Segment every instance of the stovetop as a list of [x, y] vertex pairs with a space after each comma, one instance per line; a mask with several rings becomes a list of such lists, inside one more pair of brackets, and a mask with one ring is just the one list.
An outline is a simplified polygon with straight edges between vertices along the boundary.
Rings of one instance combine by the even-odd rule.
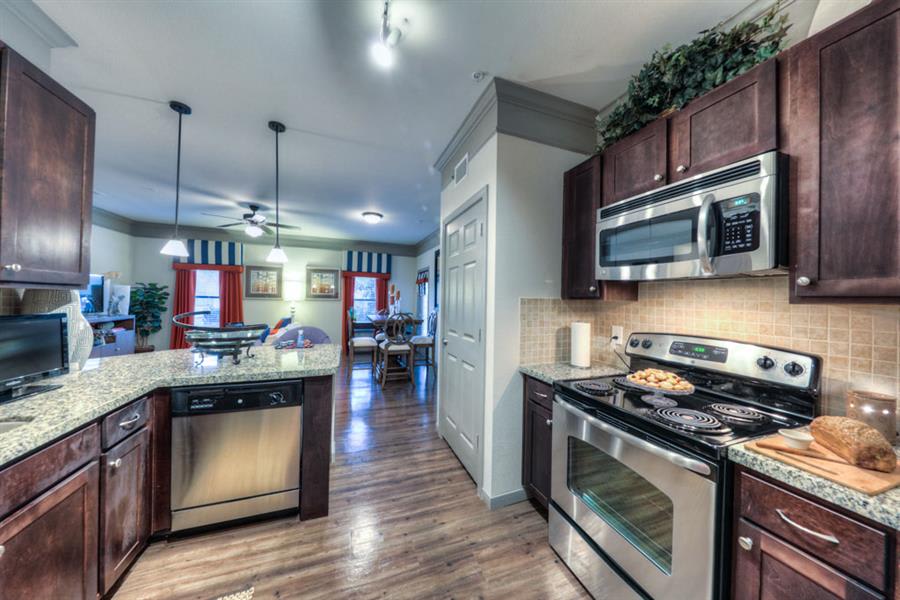
[[[775, 433], [779, 429], [807, 425], [815, 415], [819, 363], [817, 357], [735, 342], [665, 334], [633, 334], [628, 345], [632, 371], [648, 367], [660, 368], [674, 372], [694, 384], [694, 393], [680, 395], [650, 392], [632, 385], [623, 375], [593, 379], [556, 382], [555, 391], [578, 408], [598, 418], [648, 434], [674, 445], [692, 449], [716, 458], [722, 458], [728, 446]], [[702, 353], [709, 348], [716, 348], [715, 358], [701, 358]], [[807, 369], [795, 369], [796, 364], [804, 364]], [[691, 355], [679, 353], [685, 347]]]

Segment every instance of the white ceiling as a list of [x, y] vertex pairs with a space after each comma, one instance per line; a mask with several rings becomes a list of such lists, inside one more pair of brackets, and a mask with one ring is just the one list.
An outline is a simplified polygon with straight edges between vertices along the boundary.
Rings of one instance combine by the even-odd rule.
[[[166, 105], [171, 98], [191, 104], [195, 114], [185, 118], [182, 175], [183, 223], [208, 227], [223, 223], [200, 212], [240, 215], [239, 203], [258, 202], [271, 208], [274, 194], [274, 135], [265, 125], [270, 118], [285, 122], [289, 130], [281, 136], [282, 222], [303, 227], [299, 235], [414, 244], [438, 227], [440, 179], [431, 166], [487, 83], [475, 83], [470, 74], [480, 69], [592, 107], [602, 108], [624, 91], [627, 79], [661, 44], [686, 42], [696, 32], [740, 11], [750, 0], [564, 1], [450, 1], [398, 0], [392, 4], [392, 22], [404, 31], [393, 70], [382, 71], [369, 60], [369, 46], [380, 28], [380, 1], [171, 1], [37, 0], [38, 5], [78, 43], [78, 47], [52, 50], [51, 73], [97, 110], [95, 205], [138, 221], [171, 222], [174, 203], [176, 116]], [[381, 225], [368, 225], [359, 218], [363, 210], [376, 210], [386, 215]]]

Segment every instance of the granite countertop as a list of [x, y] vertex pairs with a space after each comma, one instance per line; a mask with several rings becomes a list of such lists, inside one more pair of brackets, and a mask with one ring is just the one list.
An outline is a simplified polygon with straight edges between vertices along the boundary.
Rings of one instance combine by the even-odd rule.
[[246, 382], [333, 375], [337, 371], [340, 360], [340, 345], [327, 344], [308, 349], [277, 350], [271, 346], [253, 347], [254, 358], [243, 357], [240, 364], [234, 365], [230, 358], [207, 357], [199, 366], [195, 364], [197, 356], [188, 350], [173, 350], [129, 355], [90, 361], [85, 370], [47, 381], [54, 384], [64, 384], [60, 389], [0, 405], [0, 421], [26, 421], [24, 425], [0, 434], [0, 467], [19, 459], [39, 448], [158, 388], [193, 385]]
[[623, 365], [618, 366], [605, 364], [594, 364], [589, 368], [574, 367], [567, 363], [559, 363], [520, 365], [519, 371], [524, 374], [533, 377], [551, 385], [556, 381], [602, 377], [624, 373], [629, 370]]
[[895, 529], [900, 529], [900, 486], [876, 496], [871, 496], [851, 489], [774, 459], [765, 456], [745, 448], [745, 443], [729, 447], [728, 456], [730, 460], [862, 516]]

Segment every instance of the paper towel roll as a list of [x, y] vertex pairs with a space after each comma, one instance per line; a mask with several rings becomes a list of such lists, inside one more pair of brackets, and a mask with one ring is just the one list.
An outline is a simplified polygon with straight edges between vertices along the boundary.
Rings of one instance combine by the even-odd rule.
[[573, 322], [571, 325], [571, 362], [572, 366], [590, 368], [591, 344], [591, 327], [590, 323], [584, 322]]

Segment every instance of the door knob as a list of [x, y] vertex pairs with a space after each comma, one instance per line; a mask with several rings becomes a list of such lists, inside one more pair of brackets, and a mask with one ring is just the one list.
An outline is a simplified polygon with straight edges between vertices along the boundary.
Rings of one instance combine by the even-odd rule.
[[113, 461], [109, 461], [108, 465], [113, 468], [116, 469], [120, 468], [122, 464], [122, 458], [118, 458]]
[[4, 265], [4, 270], [10, 271], [17, 272], [21, 271], [22, 268], [20, 264], [16, 263], [11, 263], [13, 264]]
[[679, 165], [676, 167], [676, 171], [679, 173], [683, 173], [687, 171], [688, 169], [689, 168], [685, 165]]
[[442, 343], [444, 346], [448, 345], [448, 341], [445, 337], [443, 340], [442, 338]]
[[747, 551], [752, 550], [753, 545], [753, 541], [750, 537], [742, 536], [738, 538], [738, 542], [741, 548]]
[[809, 286], [811, 282], [810, 278], [803, 276], [797, 278], [796, 283], [799, 286], [804, 287]]
[[659, 174], [655, 174], [653, 177], [653, 179], [654, 181], [659, 182], [663, 180], [663, 175]]

